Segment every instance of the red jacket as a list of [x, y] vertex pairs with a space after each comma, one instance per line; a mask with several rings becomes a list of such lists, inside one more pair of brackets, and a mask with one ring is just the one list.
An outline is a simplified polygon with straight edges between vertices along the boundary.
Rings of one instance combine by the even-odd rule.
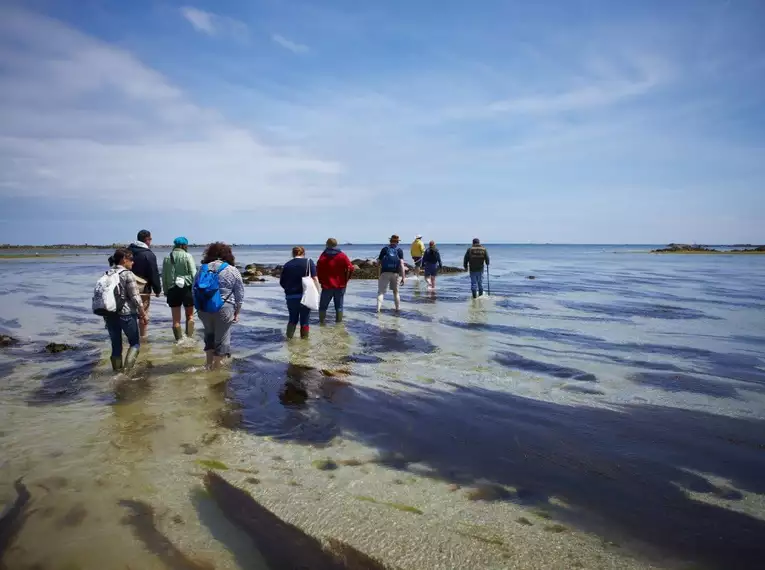
[[346, 254], [339, 250], [331, 248], [327, 248], [321, 255], [318, 260], [317, 267], [317, 275], [322, 289], [339, 289], [346, 288], [349, 279], [353, 270], [353, 266], [350, 260]]

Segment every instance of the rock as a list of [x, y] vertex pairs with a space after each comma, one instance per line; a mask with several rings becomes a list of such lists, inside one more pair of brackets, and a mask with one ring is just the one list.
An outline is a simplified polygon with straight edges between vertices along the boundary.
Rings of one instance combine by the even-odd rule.
[[69, 344], [51, 342], [46, 345], [44, 349], [47, 352], [53, 354], [71, 350], [75, 350], [78, 348]]
[[670, 243], [666, 248], [660, 249], [652, 250], [652, 253], [666, 253], [689, 252], [713, 252], [718, 250], [711, 249], [707, 247], [702, 245], [698, 245], [680, 244]]
[[5, 347], [17, 345], [19, 341], [15, 338], [11, 336], [3, 334], [0, 334], [0, 347]]
[[536, 277], [532, 275], [531, 276], [527, 276], [527, 279], [532, 280], [536, 279]]

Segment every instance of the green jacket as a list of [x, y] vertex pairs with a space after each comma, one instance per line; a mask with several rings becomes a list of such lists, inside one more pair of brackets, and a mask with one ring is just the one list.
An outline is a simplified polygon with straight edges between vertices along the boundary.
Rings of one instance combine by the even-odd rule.
[[196, 266], [193, 257], [183, 249], [175, 248], [163, 262], [163, 288], [165, 292], [169, 291], [171, 288], [180, 286], [180, 279], [183, 279], [183, 286], [192, 286], [196, 273]]

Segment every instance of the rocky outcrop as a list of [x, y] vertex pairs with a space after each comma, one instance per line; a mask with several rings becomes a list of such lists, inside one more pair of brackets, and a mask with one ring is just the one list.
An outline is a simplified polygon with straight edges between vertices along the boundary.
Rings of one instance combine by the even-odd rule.
[[[279, 278], [283, 269], [283, 265], [268, 265], [253, 263], [246, 266], [242, 269], [240, 268], [245, 283], [265, 281], [265, 277]], [[354, 267], [353, 279], [360, 280], [370, 280], [378, 278], [378, 259], [353, 259], [352, 263]], [[444, 266], [440, 272], [441, 275], [449, 275], [462, 273], [465, 271], [461, 268], [452, 266]], [[408, 274], [412, 271], [413, 267], [409, 264], [405, 264]]]
[[652, 251], [652, 253], [671, 253], [694, 252], [712, 252], [717, 251], [702, 245], [698, 245], [680, 244], [671, 243], [665, 248], [657, 249]]
[[751, 246], [747, 249], [716, 249], [701, 245], [678, 244], [672, 243], [665, 248], [657, 249], [650, 251], [653, 253], [702, 253], [723, 254], [736, 253], [740, 254], [755, 253], [765, 253], [765, 246]]
[[15, 338], [11, 336], [3, 334], [0, 334], [0, 347], [7, 347], [16, 345], [19, 341]]
[[66, 351], [70, 351], [78, 349], [75, 346], [62, 343], [49, 342], [45, 347], [43, 351], [54, 354]]

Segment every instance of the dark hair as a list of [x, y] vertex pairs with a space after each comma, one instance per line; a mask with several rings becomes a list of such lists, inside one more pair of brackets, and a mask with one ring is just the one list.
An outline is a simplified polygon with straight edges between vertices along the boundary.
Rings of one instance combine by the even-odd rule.
[[133, 259], [133, 253], [129, 249], [123, 248], [119, 248], [115, 250], [113, 255], [109, 257], [108, 261], [110, 266], [115, 266], [120, 264], [123, 260], [128, 259]]
[[328, 238], [326, 242], [326, 246], [332, 248], [337, 247], [338, 243], [336, 239], [334, 238]]
[[222, 242], [215, 242], [208, 245], [203, 254], [202, 263], [207, 264], [217, 260], [224, 261], [233, 266], [235, 265], [235, 260], [231, 246], [228, 245]]
[[474, 238], [473, 241], [473, 245], [480, 245], [480, 241], [479, 238]]
[[138, 232], [137, 237], [137, 241], [146, 243], [146, 240], [151, 238], [151, 232], [147, 230], [143, 229]]
[[301, 246], [296, 246], [292, 248], [292, 255], [293, 257], [297, 257], [305, 254], [305, 248]]
[[431, 247], [435, 247], [436, 246], [436, 242], [431, 240], [429, 243], [430, 248]]

